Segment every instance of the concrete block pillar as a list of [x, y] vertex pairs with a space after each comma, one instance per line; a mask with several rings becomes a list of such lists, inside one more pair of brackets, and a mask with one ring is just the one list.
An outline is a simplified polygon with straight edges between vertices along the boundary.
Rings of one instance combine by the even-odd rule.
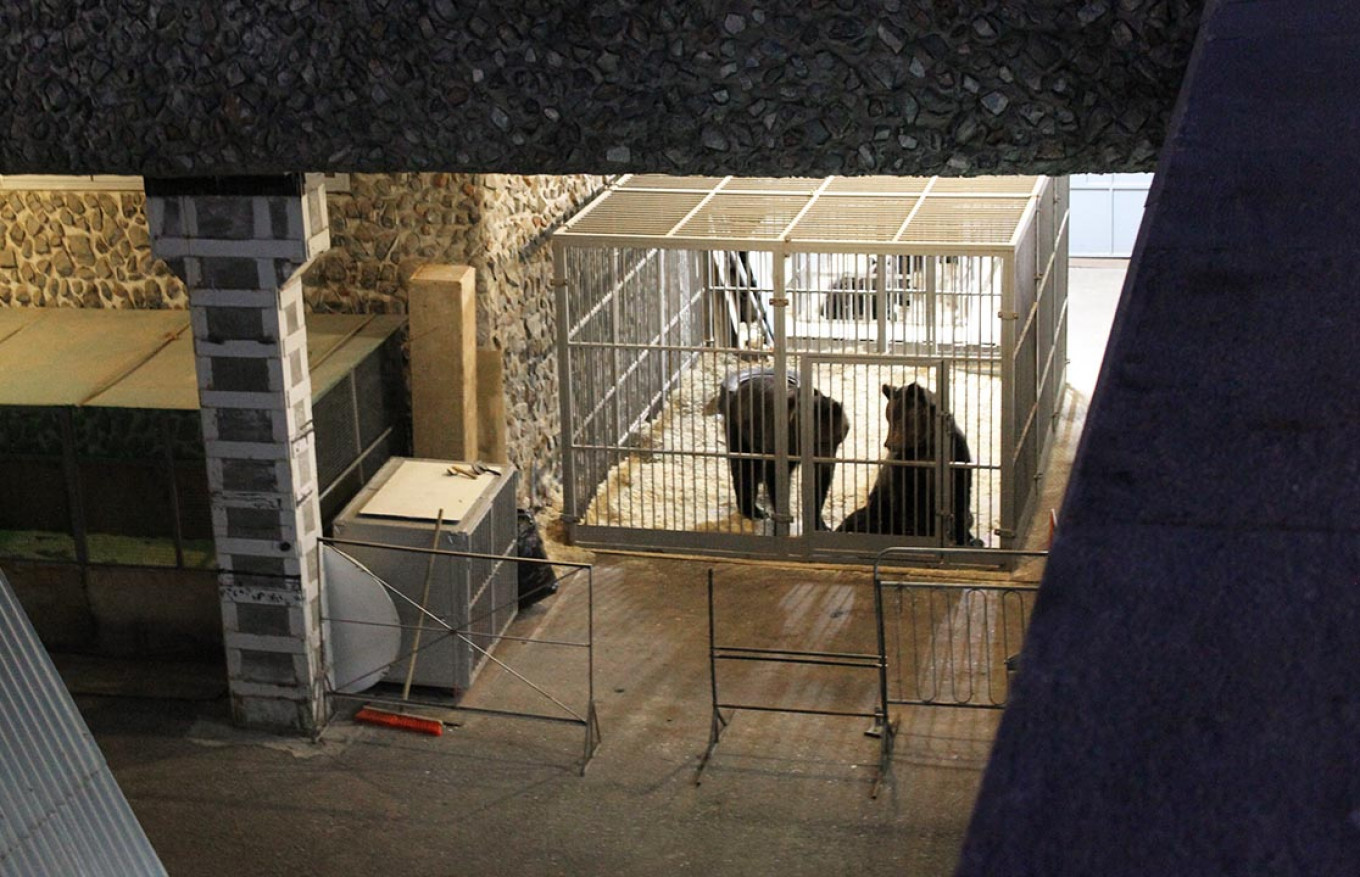
[[308, 187], [302, 175], [145, 181], [153, 253], [169, 264], [188, 286], [212, 510], [233, 717], [242, 725], [305, 733], [315, 731], [324, 719], [323, 665], [320, 633], [319, 536], [320, 523], [301, 268], [329, 245], [324, 193], [318, 185]]

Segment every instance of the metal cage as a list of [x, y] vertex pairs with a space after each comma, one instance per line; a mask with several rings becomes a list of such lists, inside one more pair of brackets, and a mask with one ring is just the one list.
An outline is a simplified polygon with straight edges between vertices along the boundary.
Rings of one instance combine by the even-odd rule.
[[[748, 556], [865, 559], [889, 545], [1014, 547], [1032, 515], [1049, 439], [1057, 417], [1066, 362], [1066, 180], [1040, 177], [757, 179], [625, 176], [554, 235], [564, 514], [572, 541], [585, 546]], [[888, 450], [887, 396], [913, 383], [927, 392], [912, 392], [913, 450]]]

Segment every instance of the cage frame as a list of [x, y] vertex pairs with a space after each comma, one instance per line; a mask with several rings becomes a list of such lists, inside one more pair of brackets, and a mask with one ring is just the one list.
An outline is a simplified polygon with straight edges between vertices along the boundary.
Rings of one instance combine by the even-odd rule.
[[[567, 259], [569, 249], [679, 251], [699, 257], [728, 251], [770, 254], [772, 278], [773, 373], [788, 373], [788, 355], [813, 356], [813, 351], [789, 351], [787, 258], [801, 253], [935, 259], [956, 256], [992, 258], [1001, 263], [999, 297], [1000, 443], [999, 550], [1017, 549], [1034, 514], [1061, 408], [1066, 369], [1068, 194], [1066, 178], [1038, 177], [921, 178], [853, 177], [754, 179], [735, 177], [670, 177], [626, 174], [555, 232], [551, 243], [558, 333], [557, 352], [563, 515], [569, 541], [582, 547], [833, 561], [868, 560], [887, 546], [933, 544], [893, 537], [853, 535], [848, 550], [827, 550], [824, 534], [789, 535], [788, 437], [776, 429], [774, 439], [781, 507], [775, 510], [773, 535], [706, 533], [584, 524], [581, 515], [592, 498], [576, 496], [575, 416], [571, 403], [572, 349]], [[803, 223], [825, 199], [915, 201], [891, 238], [802, 234]], [[1008, 203], [1013, 223], [1003, 240], [984, 242], [906, 234], [929, 204]], [[725, 194], [759, 204], [760, 199], [777, 199], [790, 208], [779, 230], [765, 234], [697, 233], [692, 225]], [[657, 211], [670, 226], [660, 232], [608, 226], [621, 218], [608, 216], [615, 199], [641, 193], [662, 205], [668, 196], [684, 196], [692, 203]], [[1017, 364], [1032, 369], [1035, 387], [1022, 418], [1017, 393]], [[787, 401], [776, 394], [774, 415], [777, 422], [788, 415]], [[889, 356], [888, 345], [880, 322], [876, 353]], [[879, 271], [877, 295], [882, 299], [884, 271]], [[1029, 482], [1025, 490], [1016, 489], [1017, 476]], [[1046, 324], [1046, 344], [1037, 337]], [[943, 546], [944, 526], [939, 526], [937, 536]], [[795, 211], [794, 197], [804, 199]], [[934, 291], [926, 299], [935, 307]]]

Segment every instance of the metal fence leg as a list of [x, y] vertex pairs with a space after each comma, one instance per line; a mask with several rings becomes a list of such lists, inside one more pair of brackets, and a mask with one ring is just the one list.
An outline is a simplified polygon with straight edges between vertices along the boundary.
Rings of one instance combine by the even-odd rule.
[[714, 590], [714, 570], [710, 566], [707, 577], [708, 627], [708, 649], [710, 674], [711, 718], [709, 742], [696, 770], [694, 781], [695, 786], [700, 785], [702, 773], [719, 741], [721, 734], [729, 721], [722, 716], [719, 704], [716, 670], [716, 664]]
[[595, 703], [592, 699], [587, 708], [587, 719], [585, 727], [585, 734], [584, 755], [579, 772], [579, 776], [584, 776], [588, 765], [602, 740]]
[[880, 727], [880, 757], [877, 774], [870, 792], [870, 798], [877, 799], [880, 788], [886, 782], [891, 783], [893, 779], [892, 770], [892, 761], [895, 739], [898, 729], [898, 721], [892, 719], [887, 715], [879, 717]]
[[701, 758], [694, 777], [694, 782], [696, 786], [700, 785], [702, 773], [719, 742], [721, 734], [729, 722], [723, 717], [720, 710], [715, 703], [712, 712], [709, 742], [706, 750]]

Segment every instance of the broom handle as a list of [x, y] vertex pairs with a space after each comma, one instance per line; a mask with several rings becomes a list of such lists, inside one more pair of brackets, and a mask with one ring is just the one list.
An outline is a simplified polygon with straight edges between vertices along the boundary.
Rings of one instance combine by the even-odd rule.
[[[414, 674], [423, 631], [431, 582], [437, 555], [431, 553], [428, 558], [420, 606], [421, 611], [413, 640], [413, 644], [402, 692], [402, 701], [408, 700]], [[440, 508], [438, 512], [431, 549], [438, 549], [442, 529], [444, 509]]]

